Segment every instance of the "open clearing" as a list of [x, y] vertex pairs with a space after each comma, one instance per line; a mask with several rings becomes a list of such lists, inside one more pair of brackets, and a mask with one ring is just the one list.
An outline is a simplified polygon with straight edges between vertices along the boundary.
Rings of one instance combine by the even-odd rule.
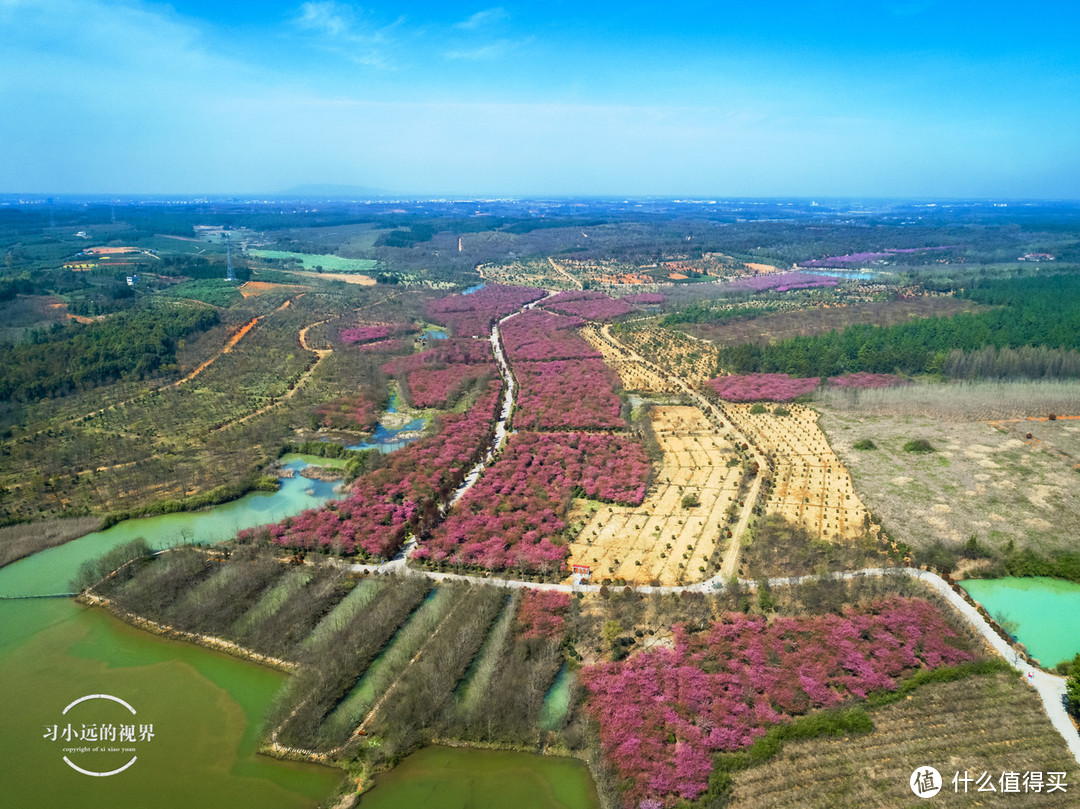
[[[699, 408], [682, 406], [654, 407], [651, 412], [652, 426], [663, 451], [663, 461], [654, 483], [640, 507], [626, 507], [579, 500], [568, 516], [571, 523], [586, 523], [571, 546], [570, 565], [590, 565], [595, 580], [622, 579], [631, 584], [645, 584], [656, 581], [663, 585], [683, 584], [708, 577], [717, 562], [714, 558], [721, 546], [720, 534], [731, 521], [730, 508], [735, 505], [744, 471], [738, 466], [729, 467], [727, 462], [737, 456], [734, 445], [716, 432]], [[700, 505], [684, 508], [681, 504], [686, 495], [696, 495]]]
[[774, 485], [765, 503], [766, 512], [779, 514], [790, 521], [804, 525], [815, 535], [832, 540], [861, 536], [869, 525], [867, 509], [854, 490], [850, 474], [830, 446], [830, 442], [817, 424], [817, 413], [801, 404], [785, 405], [788, 415], [772, 415], [780, 405], [767, 404], [765, 413], [752, 413], [753, 405], [725, 403], [723, 408], [740, 430], [764, 452], [774, 465]]
[[[818, 739], [787, 743], [775, 760], [734, 775], [733, 809], [823, 808], [913, 806], [920, 802], [909, 789], [909, 775], [919, 767], [934, 766], [942, 775], [943, 787], [936, 800], [950, 806], [1029, 805], [1043, 807], [1076, 806], [1075, 762], [1048, 721], [1036, 692], [1013, 675], [972, 676], [955, 682], [922, 686], [905, 700], [870, 712], [875, 729], [867, 735]], [[1067, 772], [1068, 792], [1023, 793], [1024, 773]], [[954, 794], [953, 774], [966, 772], [973, 779], [987, 772], [997, 793], [979, 792], [974, 781], [965, 796], [962, 781]], [[1019, 773], [1020, 784], [1016, 794], [1002, 795], [999, 779], [1004, 772]]]
[[[837, 453], [850, 470], [860, 494], [877, 518], [909, 545], [922, 549], [937, 540], [956, 547], [974, 535], [979, 543], [1000, 551], [1010, 540], [1041, 553], [1075, 549], [1073, 526], [1080, 524], [1080, 495], [1077, 491], [1077, 472], [1071, 469], [1076, 460], [1063, 458], [1055, 449], [1055, 441], [1074, 449], [1080, 427], [1075, 421], [1024, 422], [999, 429], [982, 422], [950, 422], [922, 417], [865, 416], [853, 411], [824, 410], [820, 421]], [[925, 453], [904, 452], [903, 445], [913, 439], [926, 439], [936, 451]], [[854, 450], [854, 442], [870, 438], [878, 448], [874, 450]], [[1034, 440], [1024, 439], [1030, 431]]]

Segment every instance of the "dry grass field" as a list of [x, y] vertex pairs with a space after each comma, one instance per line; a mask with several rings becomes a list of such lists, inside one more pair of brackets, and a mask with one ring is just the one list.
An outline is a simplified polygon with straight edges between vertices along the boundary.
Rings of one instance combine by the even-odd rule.
[[710, 345], [671, 330], [644, 324], [632, 324], [618, 330], [616, 336], [619, 341], [642, 356], [683, 378], [691, 386], [699, 386], [716, 375], [717, 351]]
[[[825, 738], [787, 743], [775, 760], [734, 775], [732, 809], [864, 809], [941, 804], [952, 807], [1005, 806], [1069, 807], [1077, 805], [1076, 763], [1049, 722], [1035, 691], [1011, 674], [969, 677], [955, 682], [923, 685], [903, 701], [870, 711], [875, 728], [869, 734], [851, 737]], [[942, 774], [943, 788], [935, 798], [925, 801], [915, 796], [908, 785], [912, 772], [924, 766], [933, 766]], [[1023, 792], [1023, 774], [1030, 772], [1066, 772], [1067, 792]], [[964, 795], [962, 780], [954, 793], [953, 776], [966, 773], [975, 780], [988, 773], [997, 792], [979, 792], [973, 781]], [[1017, 794], [1000, 794], [1002, 773], [1019, 772], [1020, 784]]]
[[955, 422], [1045, 420], [1051, 413], [1058, 417], [1080, 416], [1080, 380], [1031, 381], [1015, 382], [993, 381], [955, 382], [944, 384], [922, 384], [867, 390], [832, 388], [819, 389], [814, 395], [815, 401], [830, 409], [848, 412], [858, 416], [922, 417], [938, 421]]
[[780, 406], [773, 404], [765, 406], [766, 413], [753, 413], [754, 405], [725, 403], [723, 407], [734, 424], [774, 462], [774, 485], [765, 503], [765, 511], [779, 514], [792, 522], [805, 526], [813, 535], [832, 540], [862, 536], [868, 526], [868, 512], [853, 487], [851, 476], [832, 449], [828, 440], [817, 424], [817, 414], [806, 406], [797, 404], [783, 406], [788, 415], [773, 415]]
[[671, 393], [678, 392], [677, 386], [654, 371], [637, 356], [603, 338], [600, 327], [592, 324], [580, 330], [581, 336], [602, 355], [604, 362], [618, 374], [624, 390], [649, 393]]
[[689, 333], [719, 345], [729, 346], [745, 343], [767, 344], [794, 337], [822, 334], [854, 324], [865, 323], [887, 326], [905, 322], [912, 318], [950, 316], [959, 312], [980, 310], [986, 308], [973, 303], [946, 296], [925, 296], [920, 298], [828, 305], [817, 307], [804, 307], [794, 311], [779, 312], [751, 319], [687, 325], [684, 329]]
[[[913, 547], [922, 549], [938, 541], [957, 548], [974, 535], [980, 544], [1000, 551], [1012, 539], [1018, 548], [1030, 548], [1042, 554], [1075, 549], [1075, 526], [1080, 524], [1080, 501], [1074, 455], [1063, 456], [1056, 446], [1075, 448], [1080, 427], [1077, 421], [1028, 422], [1001, 428], [980, 422], [951, 422], [922, 417], [878, 417], [831, 409], [823, 411], [821, 423], [838, 454], [850, 470], [861, 497], [891, 533]], [[935, 451], [923, 453], [904, 452], [904, 444], [917, 438], [926, 440]], [[855, 450], [854, 442], [869, 438], [878, 448], [871, 450]]]
[[[727, 465], [737, 456], [734, 445], [716, 432], [699, 408], [682, 406], [657, 406], [651, 410], [652, 426], [664, 454], [660, 470], [642, 505], [635, 508], [578, 501], [568, 518], [572, 524], [584, 525], [570, 546], [570, 564], [590, 565], [594, 580], [622, 579], [631, 584], [646, 584], [655, 581], [667, 586], [701, 580], [712, 574], [719, 562], [718, 554], [733, 516], [744, 475], [741, 465]], [[683, 497], [694, 496], [699, 505], [683, 507]]]

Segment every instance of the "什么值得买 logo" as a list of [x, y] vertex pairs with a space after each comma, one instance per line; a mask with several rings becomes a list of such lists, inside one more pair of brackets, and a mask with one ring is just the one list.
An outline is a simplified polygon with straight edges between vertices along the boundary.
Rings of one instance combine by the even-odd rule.
[[[91, 694], [75, 700], [62, 710], [66, 723], [45, 725], [44, 739], [56, 742], [66, 742], [72, 745], [63, 748], [63, 761], [72, 769], [84, 775], [102, 777], [116, 775], [130, 768], [137, 760], [137, 746], [153, 741], [155, 735], [154, 726], [146, 723], [128, 722], [124, 714], [120, 720], [102, 715], [100, 701], [121, 706], [134, 717], [137, 713], [134, 707], [120, 698], [106, 694]], [[80, 715], [97, 721], [73, 722]], [[109, 762], [107, 770], [101, 766], [103, 761]], [[116, 766], [124, 757], [128, 758], [122, 765]], [[89, 708], [92, 715], [86, 715]], [[100, 709], [94, 713], [93, 707]]]

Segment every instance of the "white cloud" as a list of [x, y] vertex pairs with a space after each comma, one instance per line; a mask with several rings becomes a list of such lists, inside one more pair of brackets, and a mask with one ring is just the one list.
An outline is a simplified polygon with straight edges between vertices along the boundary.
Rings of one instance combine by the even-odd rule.
[[306, 30], [311, 30], [327, 34], [334, 37], [354, 37], [353, 29], [356, 18], [356, 14], [352, 7], [329, 0], [317, 0], [313, 2], [306, 2], [301, 5], [299, 13], [295, 20], [297, 25]]
[[484, 44], [468, 47], [461, 47], [448, 50], [444, 54], [447, 59], [469, 61], [490, 61], [502, 58], [531, 40], [514, 40], [502, 38]]
[[467, 18], [455, 24], [454, 27], [461, 30], [475, 30], [508, 19], [510, 14], [502, 7], [494, 7], [487, 9], [478, 11]]

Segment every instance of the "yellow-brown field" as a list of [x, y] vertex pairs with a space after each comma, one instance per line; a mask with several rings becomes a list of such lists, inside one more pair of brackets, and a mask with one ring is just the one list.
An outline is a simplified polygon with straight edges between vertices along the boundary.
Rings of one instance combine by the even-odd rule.
[[619, 375], [624, 390], [657, 393], [669, 393], [679, 391], [677, 386], [654, 371], [637, 356], [604, 338], [599, 327], [595, 325], [589, 325], [580, 330], [580, 334], [587, 342], [601, 353], [605, 363]]
[[[817, 423], [817, 414], [806, 406], [766, 404], [767, 413], [751, 414], [752, 405], [724, 403], [724, 409], [730, 418], [774, 463], [774, 485], [765, 504], [766, 511], [778, 513], [791, 521], [805, 525], [812, 533], [827, 539], [847, 538], [861, 535], [868, 525], [866, 508], [854, 491], [849, 473], [832, 450]], [[781, 406], [788, 410], [788, 415], [775, 416], [772, 411]]]
[[634, 326], [618, 332], [618, 340], [629, 348], [663, 368], [679, 376], [692, 386], [699, 386], [716, 375], [717, 359], [717, 350], [709, 344], [674, 331], [653, 326]]
[[[644, 584], [656, 581], [667, 586], [704, 579], [716, 569], [719, 551], [731, 520], [730, 510], [738, 496], [743, 476], [742, 466], [728, 467], [728, 462], [737, 456], [734, 445], [716, 432], [699, 408], [683, 406], [656, 406], [651, 412], [653, 430], [663, 451], [662, 464], [655, 481], [639, 508], [578, 501], [570, 515], [570, 522], [585, 525], [570, 546], [569, 565], [587, 565], [593, 570], [592, 580], [622, 579], [631, 584]], [[685, 495], [695, 495], [701, 504], [684, 509], [682, 502]]]

